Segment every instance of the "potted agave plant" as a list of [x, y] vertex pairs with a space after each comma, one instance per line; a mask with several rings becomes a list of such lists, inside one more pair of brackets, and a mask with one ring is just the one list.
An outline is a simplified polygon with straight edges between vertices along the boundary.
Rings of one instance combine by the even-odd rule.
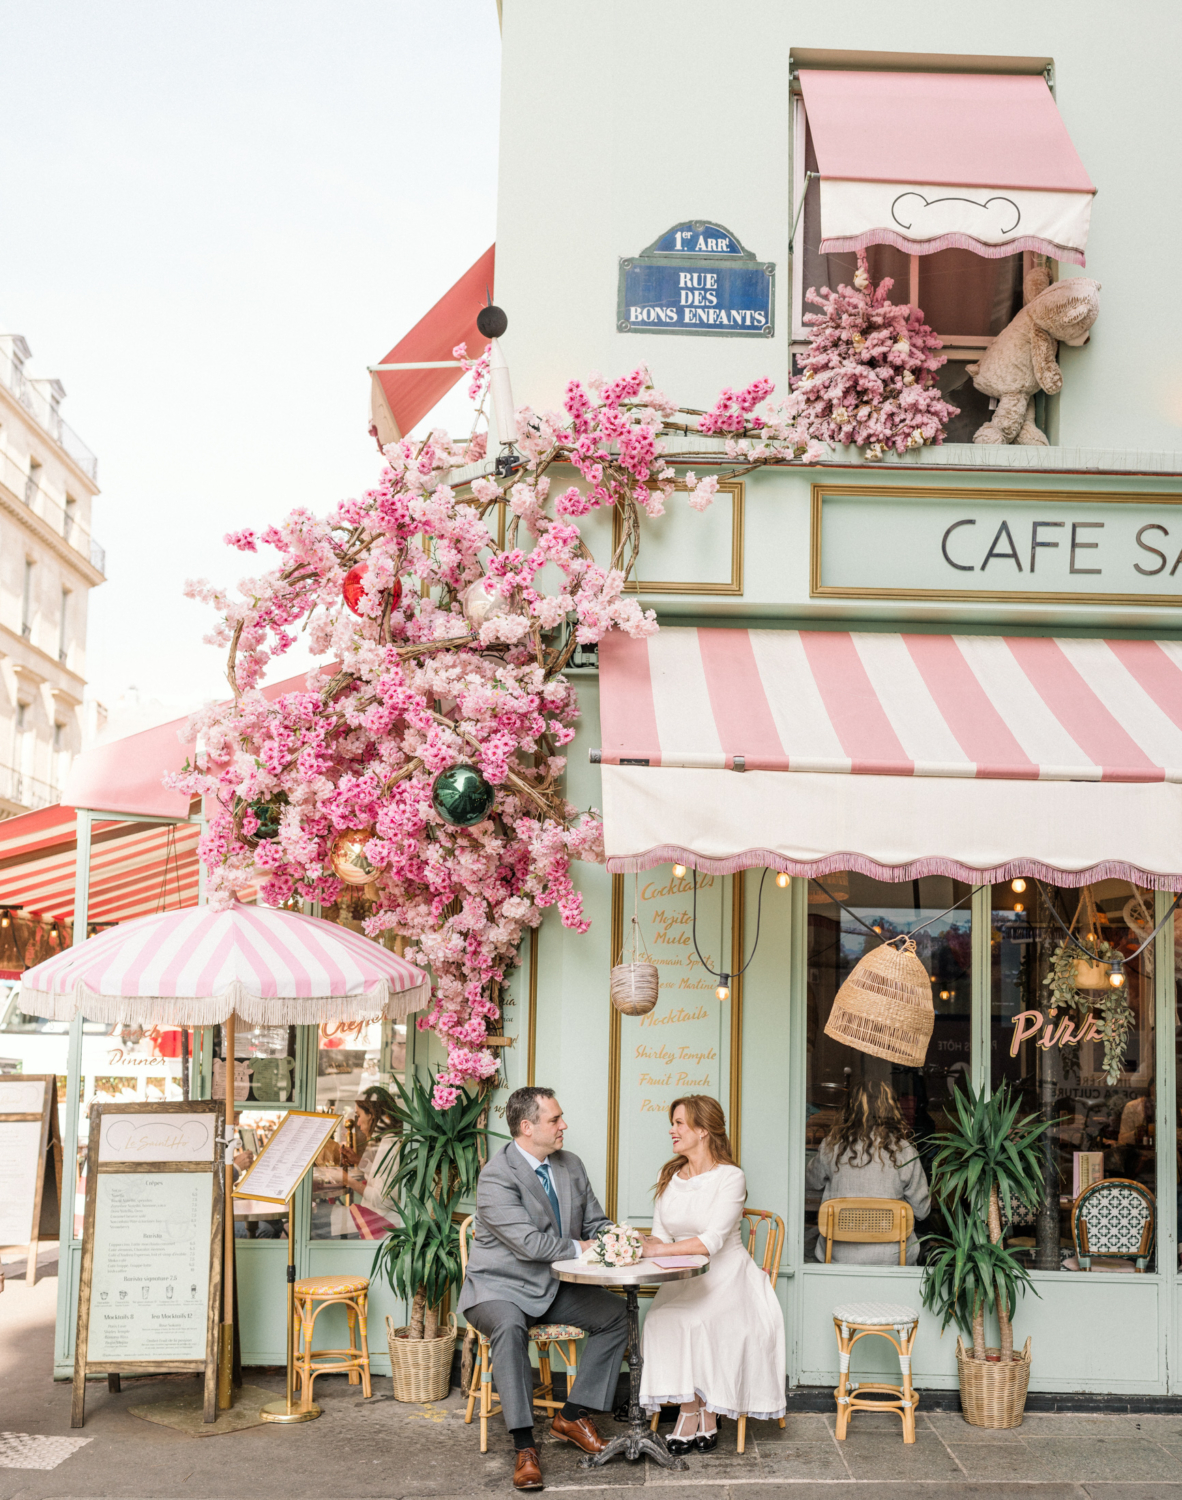
[[399, 1201], [399, 1221], [378, 1247], [370, 1275], [383, 1275], [397, 1294], [411, 1304], [410, 1322], [399, 1328], [387, 1317], [387, 1331], [396, 1400], [417, 1402], [442, 1400], [448, 1393], [456, 1333], [454, 1316], [442, 1332], [439, 1325], [440, 1305], [462, 1276], [457, 1211], [461, 1200], [475, 1193], [485, 1133], [482, 1121], [487, 1102], [479, 1095], [462, 1095], [450, 1108], [439, 1110], [431, 1105], [435, 1079], [429, 1075], [425, 1082], [415, 1078], [408, 1088], [396, 1079], [401, 1137], [398, 1151], [388, 1158], [382, 1190]]
[[[1038, 1140], [1050, 1125], [1031, 1116], [1018, 1119], [1020, 1101], [1005, 1083], [995, 1094], [977, 1093], [968, 1085], [952, 1096], [953, 1129], [930, 1136], [926, 1144], [935, 1147], [932, 1169], [932, 1193], [942, 1207], [949, 1232], [928, 1242], [935, 1247], [923, 1271], [923, 1304], [941, 1316], [941, 1333], [954, 1321], [958, 1327], [957, 1352], [961, 1400], [965, 1419], [973, 1425], [990, 1428], [1015, 1427], [1022, 1423], [1031, 1365], [1031, 1339], [1015, 1354], [1012, 1319], [1019, 1294], [1034, 1287], [1022, 1261], [1006, 1246], [1003, 1235], [1003, 1210], [1008, 1223], [1017, 1204], [1036, 1208], [1043, 1192]], [[995, 1316], [999, 1333], [996, 1347], [986, 1343], [986, 1318]]]

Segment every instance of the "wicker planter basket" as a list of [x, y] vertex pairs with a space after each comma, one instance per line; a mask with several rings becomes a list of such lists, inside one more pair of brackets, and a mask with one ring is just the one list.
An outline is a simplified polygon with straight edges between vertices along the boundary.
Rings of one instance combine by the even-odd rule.
[[[1029, 1336], [1021, 1353], [1015, 1352], [1010, 1364], [972, 1359], [964, 1348], [963, 1341], [958, 1335], [957, 1348], [960, 1392], [964, 1418], [971, 1425], [989, 1429], [1012, 1428], [1022, 1424], [1031, 1366], [1031, 1340]], [[987, 1354], [996, 1357], [1000, 1352], [996, 1349], [987, 1349]]]
[[931, 979], [917, 955], [914, 942], [908, 939], [900, 948], [886, 942], [861, 958], [838, 992], [824, 1029], [825, 1034], [862, 1052], [908, 1066], [923, 1066], [934, 1025]]
[[648, 962], [630, 962], [614, 966], [610, 972], [610, 993], [612, 1004], [622, 1014], [633, 1016], [646, 1014], [656, 1006], [659, 989], [659, 973], [656, 965]]
[[412, 1404], [445, 1400], [450, 1388], [452, 1360], [457, 1333], [456, 1318], [452, 1314], [448, 1331], [433, 1340], [412, 1340], [404, 1336], [409, 1332], [407, 1327], [396, 1328], [390, 1316], [385, 1319], [392, 1370], [394, 1399]]

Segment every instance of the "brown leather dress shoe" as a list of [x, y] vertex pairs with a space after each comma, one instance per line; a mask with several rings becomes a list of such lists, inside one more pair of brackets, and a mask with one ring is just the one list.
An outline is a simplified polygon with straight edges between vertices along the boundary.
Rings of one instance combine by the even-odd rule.
[[516, 1490], [540, 1490], [544, 1487], [538, 1452], [535, 1448], [517, 1450], [513, 1483]]
[[585, 1416], [576, 1420], [565, 1419], [560, 1412], [555, 1415], [551, 1430], [555, 1437], [574, 1444], [587, 1454], [596, 1455], [602, 1452], [607, 1445], [598, 1433], [590, 1418]]

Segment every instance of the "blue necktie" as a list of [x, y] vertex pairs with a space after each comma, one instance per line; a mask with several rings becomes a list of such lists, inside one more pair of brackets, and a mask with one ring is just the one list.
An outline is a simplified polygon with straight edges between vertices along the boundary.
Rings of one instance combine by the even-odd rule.
[[559, 1205], [553, 1185], [548, 1163], [544, 1163], [535, 1169], [537, 1175], [553, 1209], [559, 1232], [561, 1233], [561, 1219]]

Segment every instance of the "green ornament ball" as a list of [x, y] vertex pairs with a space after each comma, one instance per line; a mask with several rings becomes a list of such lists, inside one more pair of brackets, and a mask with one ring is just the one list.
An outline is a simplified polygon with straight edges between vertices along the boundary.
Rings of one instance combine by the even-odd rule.
[[432, 801], [434, 809], [445, 822], [453, 826], [468, 827], [484, 821], [492, 811], [495, 800], [495, 790], [473, 765], [459, 764], [440, 773], [433, 784]]

